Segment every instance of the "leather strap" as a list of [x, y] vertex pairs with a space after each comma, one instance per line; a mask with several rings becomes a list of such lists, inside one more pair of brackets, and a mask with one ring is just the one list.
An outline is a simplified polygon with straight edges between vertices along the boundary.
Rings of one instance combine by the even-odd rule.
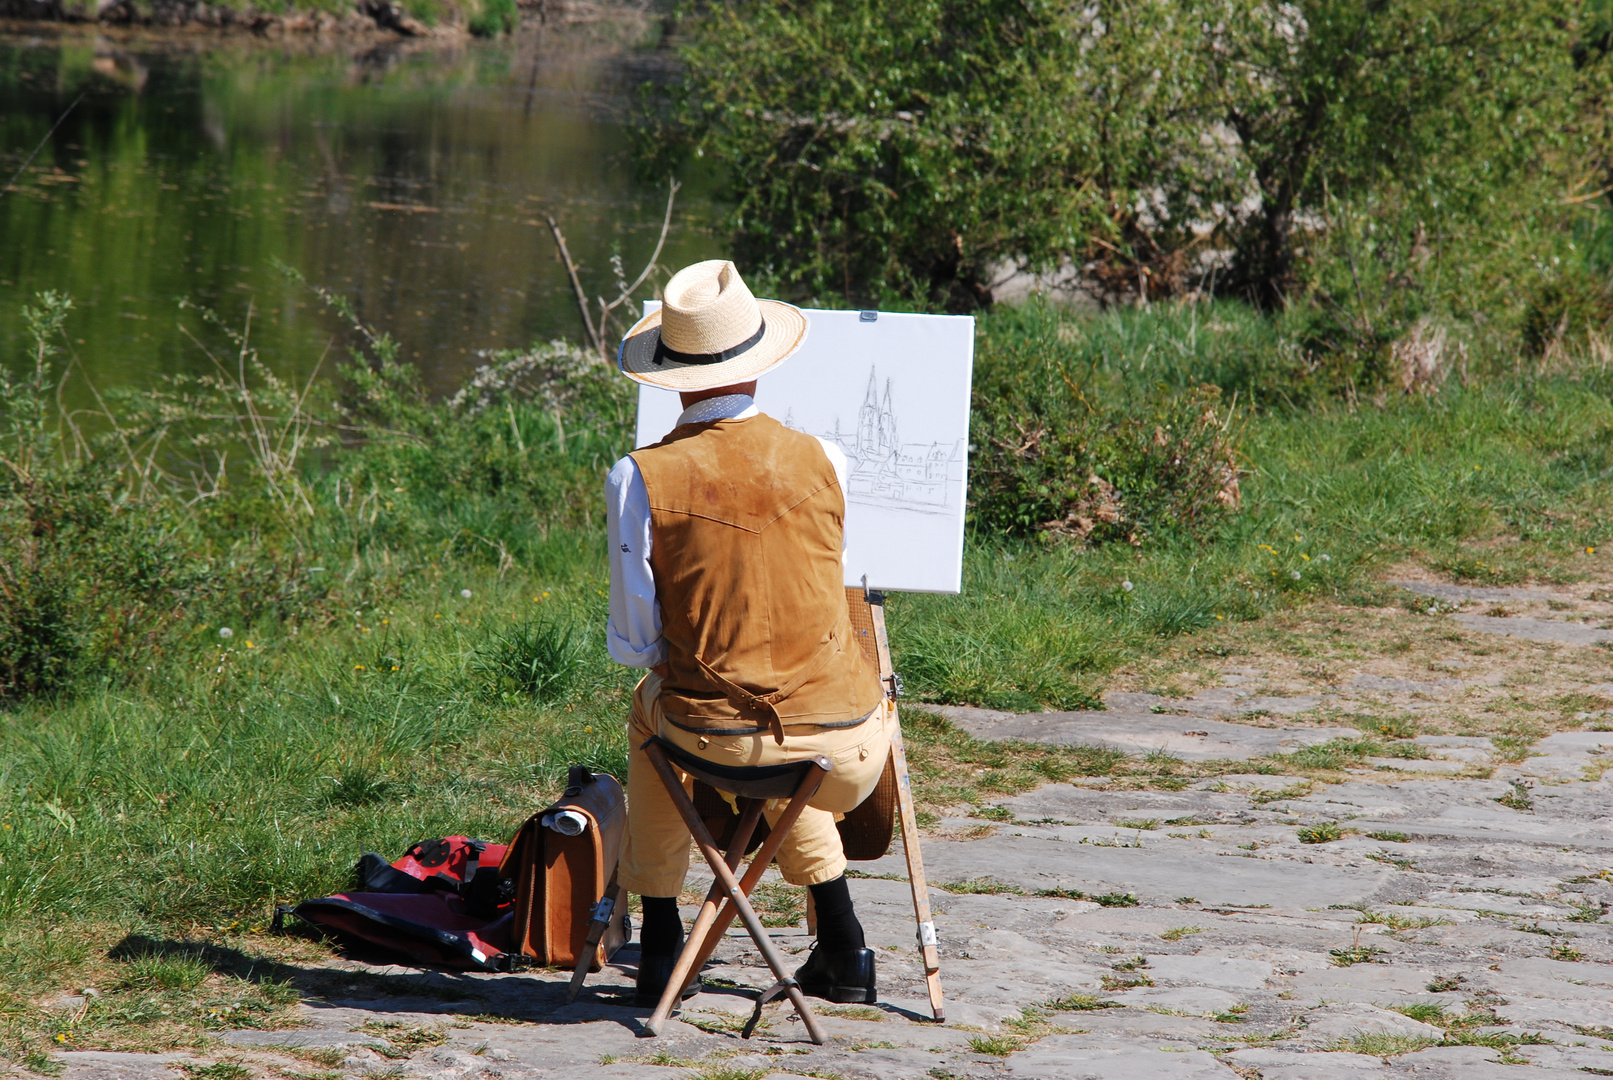
[[836, 631], [831, 631], [829, 636], [809, 662], [790, 680], [778, 689], [765, 695], [757, 695], [719, 674], [701, 657], [696, 654], [695, 659], [703, 673], [721, 690], [732, 705], [743, 713], [758, 713], [772, 731], [776, 742], [782, 745], [784, 738], [782, 721], [776, 706], [817, 675], [841, 648]]

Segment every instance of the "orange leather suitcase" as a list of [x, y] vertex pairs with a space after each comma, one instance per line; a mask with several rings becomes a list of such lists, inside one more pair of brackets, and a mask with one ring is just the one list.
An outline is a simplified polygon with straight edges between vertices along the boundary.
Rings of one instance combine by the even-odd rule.
[[[585, 946], [588, 927], [596, 904], [600, 902], [615, 871], [626, 823], [624, 794], [620, 783], [613, 777], [573, 765], [564, 796], [526, 821], [514, 836], [500, 872], [515, 883], [513, 950], [543, 964], [573, 968]], [[604, 936], [596, 950], [589, 970], [598, 971], [628, 937], [625, 905], [616, 905]], [[577, 835], [568, 835], [544, 823], [569, 812], [580, 818], [585, 825]]]

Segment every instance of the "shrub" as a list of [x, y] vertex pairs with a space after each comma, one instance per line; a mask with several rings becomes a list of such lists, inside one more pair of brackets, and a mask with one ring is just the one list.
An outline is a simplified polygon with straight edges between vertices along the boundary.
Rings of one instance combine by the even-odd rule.
[[975, 370], [971, 476], [974, 527], [1014, 535], [1041, 535], [1096, 543], [1117, 540], [1139, 545], [1155, 534], [1200, 535], [1239, 503], [1239, 472], [1233, 438], [1236, 409], [1222, 401], [1219, 387], [1136, 387], [1072, 367], [1033, 325], [980, 336]]
[[480, 37], [496, 37], [504, 34], [513, 33], [519, 24], [520, 16], [516, 0], [482, 0], [480, 9], [468, 19], [467, 28], [473, 35]]
[[1105, 297], [1156, 297], [1209, 284], [1273, 310], [1295, 299], [1315, 300], [1320, 345], [1368, 368], [1431, 305], [1470, 315], [1489, 298], [1511, 299], [1553, 244], [1539, 226], [1558, 227], [1573, 211], [1546, 193], [1606, 172], [1605, 22], [1591, 0], [1554, 5], [1538, 0], [1309, 0], [1277, 6], [1257, 0], [1188, 0], [1167, 4], [1037, 5], [1008, 0], [861, 0], [836, 4], [695, 4], [679, 49], [686, 76], [668, 110], [648, 126], [648, 142], [721, 161], [736, 254], [795, 294], [862, 304], [891, 296], [959, 310], [990, 302], [1009, 268], [1077, 270]]
[[97, 459], [64, 456], [47, 403], [55, 388], [54, 343], [72, 306], [66, 298], [46, 292], [24, 313], [34, 340], [29, 374], [15, 381], [0, 367], [0, 578], [0, 699], [65, 692], [83, 675], [119, 681], [164, 648], [191, 600], [207, 590], [208, 565], [192, 556], [185, 523], [173, 506], [109, 463], [111, 446]]

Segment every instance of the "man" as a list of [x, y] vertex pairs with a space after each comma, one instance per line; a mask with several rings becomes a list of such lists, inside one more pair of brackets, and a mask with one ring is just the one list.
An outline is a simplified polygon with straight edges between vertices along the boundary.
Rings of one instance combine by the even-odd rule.
[[[805, 341], [806, 315], [788, 304], [754, 298], [731, 262], [716, 260], [685, 267], [666, 284], [664, 306], [634, 325], [622, 343], [618, 365], [630, 379], [680, 393], [684, 411], [667, 437], [618, 461], [605, 482], [611, 565], [609, 651], [619, 663], [649, 670], [635, 691], [629, 725], [628, 832], [619, 867], [620, 884], [644, 900], [637, 1002], [653, 1006], [665, 988], [684, 934], [677, 903], [688, 867], [690, 835], [640, 746], [656, 734], [705, 759], [728, 765], [767, 765], [822, 754], [834, 768], [779, 850], [777, 860], [785, 881], [810, 888], [817, 913], [817, 944], [795, 976], [805, 993], [840, 1003], [876, 1000], [875, 960], [852, 906], [836, 819], [870, 795], [884, 770], [893, 718], [874, 670], [851, 635], [843, 585], [845, 455], [830, 443], [790, 429], [755, 409], [755, 379], [783, 363]], [[764, 813], [771, 825], [784, 807], [774, 803]]]

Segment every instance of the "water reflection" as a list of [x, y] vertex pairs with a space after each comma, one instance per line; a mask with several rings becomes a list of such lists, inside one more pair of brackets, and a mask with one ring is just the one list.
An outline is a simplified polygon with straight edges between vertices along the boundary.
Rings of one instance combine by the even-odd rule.
[[[640, 27], [614, 26], [530, 31], [511, 44], [317, 53], [304, 44], [278, 47], [235, 38], [0, 35], [0, 184], [13, 173], [74, 98], [84, 96], [0, 206], [0, 362], [17, 363], [23, 340], [19, 306], [41, 288], [68, 290], [80, 308], [70, 323], [77, 355], [100, 384], [124, 382], [154, 371], [200, 370], [205, 361], [178, 326], [177, 298], [193, 297], [238, 323], [252, 304], [255, 340], [267, 361], [291, 373], [309, 371], [339, 329], [317, 302], [276, 268], [277, 261], [350, 296], [362, 318], [394, 333], [437, 391], [456, 385], [477, 350], [581, 333], [572, 293], [543, 218], [556, 213], [592, 292], [610, 291], [610, 255], [619, 251], [633, 274], [656, 243], [666, 189], [635, 179], [623, 116], [656, 53], [633, 49]], [[699, 181], [684, 186], [662, 264], [672, 266], [717, 253], [703, 224], [710, 212]]]

